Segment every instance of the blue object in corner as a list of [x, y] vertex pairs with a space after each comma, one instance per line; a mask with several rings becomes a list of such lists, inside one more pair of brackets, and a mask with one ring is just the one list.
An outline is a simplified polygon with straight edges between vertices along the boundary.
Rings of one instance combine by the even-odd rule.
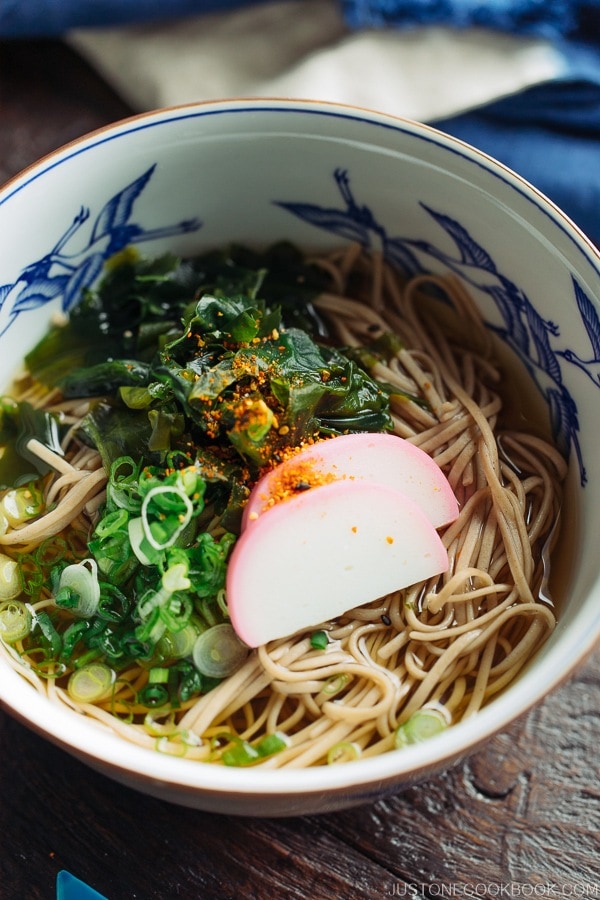
[[564, 41], [556, 44], [564, 59], [564, 70], [561, 76], [460, 115], [432, 122], [436, 127], [482, 150], [520, 174], [558, 205], [596, 244], [600, 245], [600, 45]]
[[141, 22], [151, 22], [163, 19], [207, 13], [222, 12], [239, 7], [255, 4], [265, 0], [171, 0], [167, 3], [161, 0], [64, 0], [0, 0], [0, 38], [14, 38], [57, 37], [74, 28], [99, 27], [112, 27]]
[[60, 870], [57, 876], [56, 883], [56, 900], [107, 900], [107, 898], [65, 870]]

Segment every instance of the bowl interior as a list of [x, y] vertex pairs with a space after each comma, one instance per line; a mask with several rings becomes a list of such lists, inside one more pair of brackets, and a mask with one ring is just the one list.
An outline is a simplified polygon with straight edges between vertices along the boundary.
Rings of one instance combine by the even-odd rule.
[[1, 661], [0, 697], [5, 705], [38, 730], [115, 777], [161, 796], [200, 807], [256, 814], [257, 797], [268, 797], [264, 814], [319, 811], [372, 798], [453, 761], [529, 707], [568, 674], [600, 634], [599, 571], [595, 544], [600, 528], [600, 464], [596, 448], [600, 346], [600, 260], [596, 251], [559, 210], [513, 173], [478, 152], [427, 127], [366, 111], [310, 102], [246, 101], [206, 104], [156, 112], [119, 123], [63, 148], [10, 182], [0, 194], [0, 380], [6, 385], [27, 351], [44, 334], [52, 316], [76, 303], [82, 289], [96, 281], [107, 258], [132, 242], [148, 257], [169, 251], [185, 256], [236, 241], [260, 248], [283, 238], [309, 250], [324, 250], [354, 240], [370, 247], [407, 272], [455, 273], [474, 296], [487, 322], [520, 360], [547, 405], [556, 443], [571, 458], [567, 505], [570, 541], [561, 579], [562, 601], [558, 627], [524, 674], [483, 712], [423, 747], [341, 767], [294, 772], [224, 771], [134, 748], [74, 715], [55, 712]]

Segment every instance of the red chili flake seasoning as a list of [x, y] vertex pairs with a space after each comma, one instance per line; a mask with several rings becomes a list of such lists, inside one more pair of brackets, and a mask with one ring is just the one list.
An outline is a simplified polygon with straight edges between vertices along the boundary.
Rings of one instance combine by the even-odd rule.
[[299, 460], [295, 463], [291, 462], [274, 475], [269, 486], [270, 495], [266, 501], [266, 507], [270, 507], [282, 501], [290, 499], [300, 493], [321, 485], [330, 483], [336, 479], [334, 474], [330, 472], [322, 472], [315, 468], [314, 460]]
[[389, 544], [393, 544], [394, 543], [394, 539], [393, 537], [388, 535], [386, 538], [386, 542]]

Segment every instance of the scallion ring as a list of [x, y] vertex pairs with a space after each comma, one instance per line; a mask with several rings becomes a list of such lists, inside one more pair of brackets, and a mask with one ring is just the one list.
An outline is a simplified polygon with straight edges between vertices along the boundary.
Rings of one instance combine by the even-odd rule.
[[[159, 485], [152, 488], [144, 498], [141, 510], [142, 523], [145, 537], [155, 550], [163, 550], [173, 545], [180, 534], [190, 521], [194, 512], [193, 503], [182, 489], [169, 485]], [[182, 511], [177, 516], [177, 526], [166, 535], [164, 540], [157, 540], [153, 532], [153, 525], [157, 526], [157, 521], [151, 522], [149, 516], [151, 503], [161, 494], [174, 496], [182, 507]]]
[[56, 606], [65, 606], [75, 617], [88, 618], [96, 613], [100, 598], [100, 588], [97, 571], [97, 564], [94, 559], [90, 558], [80, 563], [69, 565], [61, 572], [57, 591], [54, 598]]
[[401, 748], [411, 744], [415, 744], [423, 742], [445, 730], [450, 725], [450, 715], [444, 707], [425, 707], [412, 714], [408, 720], [397, 728], [394, 735], [394, 743], [396, 748]]
[[15, 599], [11, 599], [3, 602], [0, 606], [0, 637], [5, 643], [12, 644], [24, 639], [29, 634], [32, 624], [32, 617], [28, 606], [24, 603]]
[[22, 585], [17, 562], [5, 554], [0, 553], [0, 601], [13, 599], [21, 593], [22, 589]]
[[231, 625], [227, 623], [222, 623], [211, 627], [201, 633], [195, 641], [192, 656], [194, 664], [201, 673], [209, 677], [218, 678], [224, 678], [234, 673], [242, 664], [248, 655], [249, 649], [239, 638]]
[[75, 702], [84, 703], [93, 703], [108, 696], [115, 680], [115, 672], [106, 664], [98, 662], [93, 662], [73, 672], [68, 681], [67, 688], [69, 695]]
[[326, 679], [318, 696], [323, 696], [330, 698], [343, 691], [352, 679], [352, 676], [347, 673], [339, 673], [338, 675], [333, 675]]
[[193, 622], [188, 622], [183, 628], [176, 632], [166, 631], [159, 640], [156, 646], [156, 654], [158, 658], [166, 660], [171, 658], [182, 659], [191, 655], [199, 632], [198, 628]]
[[346, 741], [342, 741], [331, 747], [327, 756], [327, 762], [329, 765], [348, 762], [356, 760], [360, 757], [361, 753], [360, 747], [354, 742]]

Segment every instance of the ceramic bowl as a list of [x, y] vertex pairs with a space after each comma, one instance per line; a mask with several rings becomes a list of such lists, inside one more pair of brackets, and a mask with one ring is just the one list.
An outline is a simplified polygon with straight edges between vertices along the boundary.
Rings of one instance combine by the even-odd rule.
[[428, 743], [349, 764], [296, 771], [239, 770], [188, 761], [129, 745], [75, 714], [52, 706], [0, 660], [0, 700], [11, 714], [92, 767], [125, 784], [169, 801], [222, 813], [274, 816], [324, 812], [369, 801], [399, 790], [458, 761], [537, 702], [570, 674], [600, 635], [600, 563], [597, 544], [600, 531], [600, 457], [596, 446], [600, 407], [600, 258], [596, 249], [556, 207], [514, 173], [476, 150], [426, 126], [360, 109], [314, 102], [247, 100], [193, 105], [153, 112], [114, 124], [56, 151], [6, 184], [0, 193], [0, 379], [5, 386], [25, 353], [43, 334], [54, 311], [70, 309], [83, 287], [96, 279], [106, 258], [131, 242], [150, 256], [169, 250], [185, 256], [234, 241], [263, 245], [284, 237], [307, 249], [327, 249], [353, 239], [378, 249], [400, 267], [459, 275], [475, 298], [488, 322], [523, 360], [550, 409], [556, 441], [570, 456], [569, 505], [577, 531], [559, 624], [526, 672], [483, 711]]

